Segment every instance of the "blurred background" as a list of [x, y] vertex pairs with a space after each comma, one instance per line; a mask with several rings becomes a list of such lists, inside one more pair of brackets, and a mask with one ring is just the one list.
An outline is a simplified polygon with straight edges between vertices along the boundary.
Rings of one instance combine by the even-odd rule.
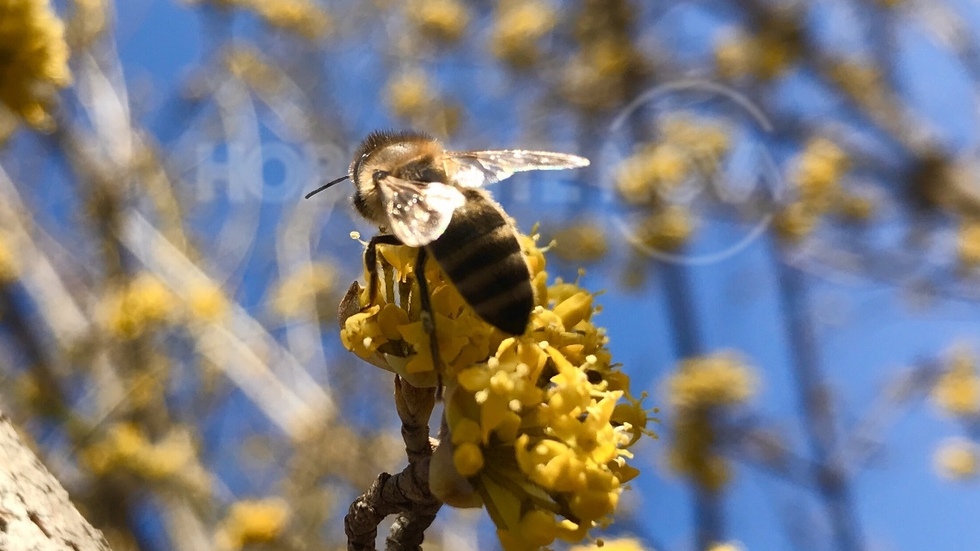
[[[22, 427], [88, 519], [105, 532], [115, 550], [343, 549], [346, 507], [384, 470], [398, 472], [405, 462], [389, 375], [353, 357], [339, 343], [335, 309], [348, 284], [361, 277], [362, 244], [349, 235], [376, 231], [353, 214], [348, 183], [304, 201], [303, 193], [346, 173], [352, 151], [368, 131], [410, 127], [436, 135], [453, 149], [533, 148], [581, 154], [594, 161], [588, 170], [518, 175], [491, 189], [524, 232], [540, 232], [552, 274], [603, 292], [597, 325], [607, 327], [613, 356], [660, 411], [659, 438], [640, 445], [632, 464], [641, 469], [605, 538], [635, 550], [967, 550], [980, 543], [978, 470], [980, 431], [980, 156], [980, 4], [967, 0], [660, 1], [620, 0], [124, 0], [0, 0], [0, 409]], [[426, 549], [473, 550], [499, 547], [485, 512], [443, 509], [427, 536]]]

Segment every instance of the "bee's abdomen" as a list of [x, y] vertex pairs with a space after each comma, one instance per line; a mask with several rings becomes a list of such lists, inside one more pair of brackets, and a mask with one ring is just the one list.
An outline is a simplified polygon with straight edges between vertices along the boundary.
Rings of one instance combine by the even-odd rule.
[[456, 212], [446, 231], [436, 240], [428, 245], [428, 249], [467, 302], [485, 321], [510, 334], [517, 335], [524, 333], [534, 302], [529, 270], [513, 228], [496, 206], [480, 196], [478, 201], [468, 197], [468, 202]]

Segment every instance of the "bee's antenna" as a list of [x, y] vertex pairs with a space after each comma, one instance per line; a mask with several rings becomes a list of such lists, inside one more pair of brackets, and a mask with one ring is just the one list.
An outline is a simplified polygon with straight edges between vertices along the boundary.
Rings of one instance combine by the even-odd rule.
[[314, 195], [336, 184], [349, 178], [349, 175], [345, 175], [326, 184], [305, 195], [305, 198], [308, 199]]

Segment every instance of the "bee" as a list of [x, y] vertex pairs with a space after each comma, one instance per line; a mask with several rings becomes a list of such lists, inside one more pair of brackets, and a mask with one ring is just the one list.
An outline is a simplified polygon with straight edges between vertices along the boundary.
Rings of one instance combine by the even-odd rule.
[[[514, 222], [482, 187], [523, 171], [568, 169], [589, 166], [588, 159], [570, 154], [524, 150], [446, 151], [439, 141], [423, 133], [412, 131], [370, 133], [357, 149], [347, 174], [307, 194], [307, 198], [348, 178], [354, 183], [353, 206], [364, 218], [390, 232], [371, 238], [365, 255], [372, 303], [378, 288], [376, 246], [380, 244], [401, 244], [419, 248], [416, 273], [423, 274], [427, 256], [433, 257], [464, 299], [483, 320], [504, 332], [513, 335], [524, 334], [534, 303], [530, 272], [518, 240]], [[428, 287], [424, 277], [418, 277], [422, 306], [431, 321]]]

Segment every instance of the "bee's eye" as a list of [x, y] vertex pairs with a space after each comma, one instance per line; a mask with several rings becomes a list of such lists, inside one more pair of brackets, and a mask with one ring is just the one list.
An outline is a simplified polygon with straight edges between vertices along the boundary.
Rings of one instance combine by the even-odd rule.
[[375, 170], [373, 174], [373, 178], [375, 182], [377, 182], [385, 179], [389, 174], [389, 172], [382, 170]]

